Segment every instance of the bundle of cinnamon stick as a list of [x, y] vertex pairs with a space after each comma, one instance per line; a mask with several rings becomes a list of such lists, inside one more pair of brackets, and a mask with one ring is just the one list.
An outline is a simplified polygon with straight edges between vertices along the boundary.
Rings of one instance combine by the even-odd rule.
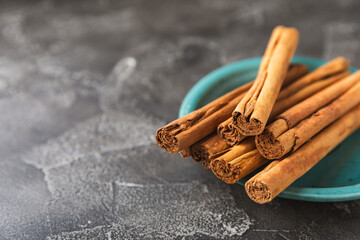
[[245, 188], [248, 196], [257, 203], [264, 203], [269, 202], [292, 183], [304, 174], [349, 135], [360, 127], [360, 71], [350, 74], [349, 69], [350, 61], [343, 57], [338, 57], [310, 72], [304, 64], [291, 64], [291, 60], [295, 52], [299, 36], [297, 29], [279, 26], [273, 30], [260, 65], [256, 78], [251, 82], [239, 87], [193, 112], [170, 123], [158, 130], [156, 136], [156, 141], [158, 145], [170, 153], [178, 153], [185, 158], [191, 156], [195, 161], [203, 164], [204, 168], [211, 168], [212, 172], [220, 179], [229, 184], [235, 183], [265, 164], [269, 165], [245, 183]]

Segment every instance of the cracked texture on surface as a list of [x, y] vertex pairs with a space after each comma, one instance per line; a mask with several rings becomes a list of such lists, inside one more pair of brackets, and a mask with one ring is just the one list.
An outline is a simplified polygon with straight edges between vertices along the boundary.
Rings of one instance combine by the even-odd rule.
[[200, 78], [221, 65], [249, 57], [260, 56], [263, 52], [273, 27], [279, 24], [292, 25], [298, 28], [301, 34], [297, 55], [331, 59], [339, 54], [352, 60], [355, 67], [359, 67], [360, 5], [358, 1], [329, 1], [325, 4], [312, 1], [203, 1], [153, 1], [135, 0], [115, 1], [111, 0], [91, 1], [20, 1], [0, 2], [0, 234], [0, 239], [330, 239], [356, 239], [359, 235], [360, 201], [337, 203], [313, 203], [279, 199], [262, 206], [252, 203], [241, 186], [222, 183], [208, 170], [189, 159], [183, 159], [176, 154], [168, 154], [156, 145], [154, 136], [157, 129], [176, 118], [181, 101], [187, 92]]

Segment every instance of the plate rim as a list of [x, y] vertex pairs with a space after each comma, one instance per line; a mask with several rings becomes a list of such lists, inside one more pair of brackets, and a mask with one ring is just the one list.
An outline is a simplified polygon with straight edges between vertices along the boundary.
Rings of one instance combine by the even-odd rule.
[[[182, 102], [179, 111], [179, 118], [195, 110], [197, 102], [198, 102], [208, 89], [215, 85], [219, 80], [231, 75], [234, 71], [238, 71], [249, 67], [253, 67], [254, 64], [259, 65], [262, 57], [255, 57], [241, 60], [224, 65], [212, 71], [199, 80], [188, 92]], [[290, 186], [277, 196], [278, 197], [297, 200], [317, 202], [328, 202], [347, 201], [360, 199], [360, 183], [351, 185], [335, 187], [314, 188], [310, 187], [298, 187]], [[328, 60], [309, 57], [298, 56], [294, 56], [291, 62], [294, 63], [302, 63], [309, 64], [313, 63], [318, 64], [325, 64]], [[353, 67], [349, 67], [351, 72], [355, 72], [357, 69]], [[241, 180], [237, 183], [244, 186], [244, 181]]]

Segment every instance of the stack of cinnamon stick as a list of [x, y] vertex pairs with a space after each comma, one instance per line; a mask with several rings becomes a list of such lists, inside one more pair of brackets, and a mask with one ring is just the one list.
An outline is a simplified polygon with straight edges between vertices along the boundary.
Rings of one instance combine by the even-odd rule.
[[270, 201], [297, 179], [304, 174], [349, 135], [360, 127], [360, 71], [350, 74], [349, 70], [350, 62], [343, 57], [336, 58], [310, 72], [304, 64], [290, 64], [298, 43], [299, 35], [297, 29], [278, 26], [273, 30], [260, 65], [258, 73], [255, 80], [230, 92], [197, 110], [168, 124], [157, 131], [156, 138], [157, 144], [170, 153], [179, 153], [184, 157], [192, 156], [195, 161], [202, 163], [205, 168], [210, 168], [217, 177], [227, 183], [233, 184], [265, 164], [269, 165], [245, 183], [245, 188], [248, 196], [257, 203], [265, 203]]

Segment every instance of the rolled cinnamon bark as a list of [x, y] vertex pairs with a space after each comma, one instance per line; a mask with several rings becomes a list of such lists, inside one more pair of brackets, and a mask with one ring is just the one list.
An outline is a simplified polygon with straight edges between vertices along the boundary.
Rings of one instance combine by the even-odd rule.
[[[283, 99], [276, 101], [269, 118], [269, 123], [278, 115], [284, 111], [317, 92], [325, 88], [335, 82], [349, 75], [349, 71], [345, 69], [344, 71], [337, 73], [333, 74], [333, 75], [329, 73], [326, 77], [321, 76], [321, 79], [316, 79], [316, 76], [312, 77], [313, 81], [311, 84], [298, 86], [304, 88], [298, 89], [298, 91], [292, 95]], [[247, 136], [242, 135], [238, 129], [234, 126], [231, 118], [230, 118], [218, 125], [218, 133], [221, 138], [225, 139], [228, 145], [233, 146], [241, 142]], [[297, 84], [298, 81], [302, 81], [302, 78], [290, 84]], [[313, 72], [308, 74], [313, 75]], [[283, 90], [279, 93], [281, 94]]]
[[290, 96], [295, 93], [300, 89], [309, 84], [324, 79], [322, 78], [326, 78], [331, 75], [334, 75], [343, 71], [349, 68], [350, 64], [350, 61], [343, 57], [338, 57], [321, 66], [307, 75], [306, 75], [297, 81], [296, 84], [294, 83], [282, 90], [278, 97], [278, 100], [283, 99]]
[[284, 80], [291, 59], [295, 51], [298, 41], [298, 31], [294, 28], [287, 28], [280, 26], [275, 28], [271, 36], [260, 66], [258, 74], [252, 86], [236, 107], [232, 115], [233, 117], [234, 126], [239, 129], [240, 133], [247, 136], [256, 135], [260, 134], [264, 129], [269, 117], [274, 104]]
[[[291, 108], [279, 116], [278, 119], [268, 126], [263, 133], [255, 138], [257, 148], [262, 156], [269, 159], [277, 159], [282, 157], [286, 154], [297, 149], [309, 139], [333, 121], [355, 106], [360, 103], [360, 94], [358, 94], [360, 90], [360, 71], [357, 72], [341, 80]], [[312, 117], [306, 118], [320, 108]], [[326, 106], [325, 105], [333, 100], [333, 102]], [[294, 127], [298, 122], [299, 124]]]
[[229, 147], [224, 140], [219, 137], [216, 133], [214, 133], [209, 136], [203, 139], [195, 144], [191, 146], [191, 154], [194, 160], [198, 162], [202, 162], [204, 167], [206, 168], [210, 168], [210, 163], [214, 157], [226, 150], [230, 148]]
[[185, 148], [179, 152], [181, 156], [181, 157], [186, 158], [190, 157], [191, 155], [191, 151], [190, 147], [186, 147], [188, 148]]
[[[297, 92], [285, 98], [277, 100], [271, 113], [269, 118], [271, 122], [276, 116], [277, 116], [291, 107], [320, 91], [324, 89], [332, 84], [349, 75], [351, 73], [347, 70], [344, 70], [344, 71], [337, 73], [333, 75], [328, 75], [328, 77], [323, 78], [316, 81], [308, 85], [302, 86], [304, 87], [300, 89], [299, 88]], [[295, 84], [299, 81], [297, 81], [293, 83]], [[281, 90], [280, 95], [282, 92]]]
[[207, 169], [210, 169], [210, 165], [212, 161], [212, 158], [208, 158], [202, 162], [203, 167]]
[[[155, 138], [158, 145], [170, 153], [177, 153], [189, 147], [214, 132], [219, 124], [231, 116], [232, 112], [245, 93], [251, 86], [253, 82], [250, 82], [228, 93], [197, 110], [166, 125], [158, 130]], [[290, 67], [285, 81], [288, 83], [292, 82], [305, 74], [307, 70], [306, 66], [299, 64], [295, 64]], [[187, 156], [185, 151], [181, 156]]]
[[238, 129], [234, 127], [231, 116], [230, 118], [220, 124], [219, 125], [217, 131], [220, 138], [224, 139], [229, 146], [233, 146], [240, 143], [243, 139], [244, 140], [247, 136], [241, 134]]
[[229, 184], [233, 184], [235, 183], [264, 164], [270, 160], [264, 158], [259, 154], [258, 150], [253, 148], [247, 151], [248, 152], [242, 151], [244, 152], [237, 151], [235, 147], [241, 146], [242, 142], [240, 145], [234, 147], [229, 151], [223, 155], [214, 159], [211, 163], [211, 168], [214, 174], [220, 179], [225, 182]]
[[187, 115], [176, 120], [157, 130], [156, 141], [158, 145], [170, 153], [176, 153], [184, 149], [189, 147], [198, 141], [212, 133], [216, 129], [218, 124], [227, 119], [236, 105], [236, 101], [238, 101], [243, 97], [245, 92], [249, 89], [252, 83], [248, 83], [226, 94], [201, 108], [192, 112]]
[[252, 138], [248, 138], [238, 145], [232, 147], [227, 149], [220, 153], [215, 156], [214, 160], [216, 159], [217, 163], [216, 162], [215, 164], [213, 160], [210, 164], [212, 168], [218, 164], [220, 162], [225, 165], [226, 164], [232, 160], [250, 151], [255, 149], [255, 144], [253, 136]]
[[352, 110], [330, 125], [325, 129], [314, 137], [314, 138], [288, 157], [282, 160], [274, 161], [259, 173], [246, 182], [245, 187], [248, 196], [254, 201], [261, 204], [269, 202], [275, 198], [275, 197], [308, 171], [342, 141], [353, 132], [360, 127], [360, 104]]

